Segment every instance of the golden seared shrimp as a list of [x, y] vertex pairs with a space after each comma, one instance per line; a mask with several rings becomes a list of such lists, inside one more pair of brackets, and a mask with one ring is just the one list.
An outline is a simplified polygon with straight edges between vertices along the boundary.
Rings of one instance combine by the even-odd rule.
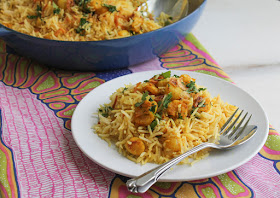
[[175, 78], [170, 78], [169, 82], [166, 86], [165, 92], [166, 94], [171, 93], [172, 93], [172, 100], [177, 100], [181, 98], [181, 95], [183, 91], [178, 85], [177, 79]]
[[156, 85], [150, 82], [148, 82], [148, 84], [147, 82], [145, 86], [144, 84], [142, 91], [147, 91], [152, 94], [154, 95], [158, 95], [159, 93], [159, 89], [155, 86]]
[[125, 147], [128, 152], [134, 155], [138, 156], [143, 152], [145, 151], [145, 145], [144, 143], [140, 138], [136, 137], [132, 137], [132, 139], [131, 137], [127, 143], [126, 141]]
[[173, 136], [175, 137], [170, 137], [164, 141], [163, 146], [167, 152], [170, 151], [174, 152], [178, 152], [181, 151], [181, 147], [182, 143], [181, 139], [179, 137]]
[[181, 75], [180, 78], [182, 78], [184, 83], [186, 84], [190, 83], [190, 81], [196, 82], [195, 81], [195, 79], [191, 78], [189, 75], [185, 74]]
[[93, 8], [93, 9], [97, 15], [98, 13], [99, 15], [104, 13], [108, 11], [107, 7], [103, 6], [102, 0], [91, 0], [88, 4], [89, 7]]
[[135, 9], [133, 6], [132, 2], [128, 1], [120, 1], [120, 0], [116, 2], [116, 5], [117, 9], [121, 15], [127, 18], [131, 17], [132, 16]]
[[142, 126], [146, 126], [150, 125], [155, 118], [154, 113], [150, 110], [152, 106], [156, 105], [155, 109], [156, 107], [157, 109], [157, 103], [153, 101], [153, 102], [146, 100], [143, 104], [138, 107], [135, 108], [134, 117], [134, 123], [137, 125]]
[[169, 80], [170, 79], [165, 79], [158, 81], [157, 86], [160, 87], [164, 87], [168, 84]]
[[181, 100], [174, 100], [168, 104], [167, 111], [168, 115], [173, 116], [171, 117], [183, 119], [186, 117], [187, 117], [188, 113], [188, 105], [184, 102]]
[[67, 0], [57, 0], [57, 2], [56, 2], [59, 7], [63, 9], [66, 9], [67, 5]]

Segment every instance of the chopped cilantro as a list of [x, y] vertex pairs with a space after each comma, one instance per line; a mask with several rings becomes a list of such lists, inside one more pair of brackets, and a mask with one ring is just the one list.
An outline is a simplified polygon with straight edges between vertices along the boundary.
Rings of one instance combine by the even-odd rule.
[[100, 108], [99, 111], [103, 117], [108, 117], [111, 110], [112, 110], [114, 109], [110, 106], [104, 106], [104, 108]]
[[189, 81], [191, 82], [187, 84], [186, 87], [188, 88], [187, 92], [190, 93], [198, 93], [198, 92], [206, 90], [206, 88], [201, 88], [197, 89], [197, 88], [194, 81]]
[[205, 104], [205, 100], [201, 101], [198, 105], [198, 107], [205, 107], [206, 105]]
[[147, 91], [142, 95], [141, 102], [137, 102], [135, 105], [135, 107], [138, 107], [142, 105], [146, 99], [148, 95], [149, 95]]
[[171, 71], [166, 71], [168, 72], [165, 72], [161, 74], [160, 75], [164, 77], [164, 79], [172, 77], [171, 76]]
[[150, 125], [151, 129], [154, 130], [154, 129], [157, 125], [157, 121], [155, 120], [154, 119]]
[[183, 119], [183, 118], [181, 114], [182, 113], [178, 113], [178, 119]]
[[204, 91], [208, 88], [199, 88], [198, 91], [201, 92], [199, 91]]
[[77, 29], [75, 29], [76, 31], [76, 33], [78, 33], [82, 36], [84, 36], [85, 32], [84, 25], [88, 23], [89, 23], [85, 18], [81, 18], [80, 21], [80, 23]]
[[[191, 111], [191, 115], [198, 109], [202, 107], [203, 107], [207, 106], [205, 104], [205, 100], [202, 100], [195, 109], [195, 107], [193, 107], [193, 109]], [[200, 117], [195, 114], [194, 116], [199, 119], [199, 118]]]
[[161, 114], [160, 116], [157, 112], [155, 115], [156, 119], [157, 117], [160, 121], [162, 119]]
[[167, 108], [169, 103], [171, 102], [172, 94], [171, 92], [169, 93], [168, 94], [164, 99], [162, 103], [162, 106], [165, 108]]
[[41, 18], [42, 7], [38, 5], [37, 4], [36, 11], [36, 15], [30, 15], [32, 16], [28, 15], [27, 17], [28, 19], [32, 19]]
[[102, 5], [105, 7], [107, 7], [109, 12], [114, 13], [112, 12], [117, 11], [116, 6], [105, 4]]
[[149, 80], [144, 80], [144, 82], [149, 82]]
[[191, 82], [187, 84], [186, 87], [188, 88], [187, 92], [190, 93], [198, 93], [198, 89], [197, 89], [194, 81], [189, 81]]
[[176, 78], [178, 78], [181, 77], [175, 74], [173, 76]]
[[129, 88], [125, 87], [122, 92], [123, 93], [125, 93], [123, 92]]
[[156, 112], [156, 109], [157, 105], [153, 105], [149, 110], [154, 113]]
[[55, 4], [57, 3], [53, 2], [53, 13], [55, 14], [59, 14], [60, 12], [60, 8]]
[[188, 88], [193, 88], [195, 86], [195, 82], [194, 81], [189, 81], [191, 82], [186, 85]]
[[169, 94], [168, 92], [168, 96], [167, 94], [162, 101], [158, 102], [158, 104], [160, 107], [160, 109], [159, 107], [160, 111], [167, 108], [169, 103], [171, 102], [172, 95], [171, 91]]
[[91, 14], [94, 15], [94, 11], [91, 11], [87, 5], [90, 1], [91, 0], [74, 0], [75, 4], [78, 5], [80, 10], [85, 14], [93, 13]]
[[80, 26], [83, 26], [87, 23], [89, 22], [85, 20], [87, 19], [83, 18], [81, 18], [80, 21]]
[[60, 12], [60, 8], [56, 8], [58, 9], [54, 9], [53, 12], [55, 14], [59, 14]]

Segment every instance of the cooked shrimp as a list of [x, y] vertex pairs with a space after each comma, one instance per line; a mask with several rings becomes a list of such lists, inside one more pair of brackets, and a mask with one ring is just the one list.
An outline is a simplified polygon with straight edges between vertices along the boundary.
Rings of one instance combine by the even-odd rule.
[[96, 14], [100, 14], [99, 15], [104, 13], [108, 11], [108, 9], [104, 6], [103, 5], [102, 1], [100, 0], [91, 0], [88, 4], [88, 6], [93, 8], [94, 9]]
[[152, 106], [156, 105], [156, 109], [157, 107], [156, 102], [151, 102], [147, 100], [143, 102], [143, 104], [138, 107], [135, 108], [134, 117], [134, 123], [137, 125], [142, 126], [146, 126], [150, 125], [155, 118], [154, 113], [150, 110]]
[[181, 98], [181, 95], [183, 91], [178, 85], [177, 83], [177, 79], [175, 78], [170, 78], [170, 80], [168, 84], [166, 86], [165, 92], [166, 94], [171, 93], [172, 93], [172, 100], [177, 100]]
[[188, 107], [186, 103], [185, 103], [181, 100], [174, 100], [168, 104], [167, 112], [168, 114], [169, 115], [175, 118], [179, 118], [184, 119], [188, 114]]
[[154, 84], [149, 82], [150, 83], [147, 83], [143, 86], [142, 91], [147, 91], [154, 95], [158, 95], [159, 94], [159, 90]]
[[180, 138], [176, 137], [170, 137], [169, 139], [165, 140], [163, 144], [164, 148], [168, 151], [168, 150], [174, 152], [179, 152], [181, 149], [182, 142]]
[[186, 84], [190, 83], [190, 81], [196, 82], [195, 81], [195, 79], [191, 78], [189, 75], [185, 74], [181, 75], [180, 78], [182, 78], [185, 84], [186, 82]]
[[126, 141], [125, 147], [128, 152], [134, 155], [138, 156], [143, 152], [145, 151], [145, 145], [144, 143], [140, 138], [136, 137], [132, 137], [132, 139], [131, 137], [127, 143]]

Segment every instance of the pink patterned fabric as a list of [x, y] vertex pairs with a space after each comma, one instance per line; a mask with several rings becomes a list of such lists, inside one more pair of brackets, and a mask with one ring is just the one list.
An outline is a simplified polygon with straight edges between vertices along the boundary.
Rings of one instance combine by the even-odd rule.
[[48, 68], [23, 57], [7, 53], [5, 43], [0, 41], [0, 178], [0, 196], [12, 198], [21, 197], [25, 198], [34, 197], [92, 197], [129, 198], [180, 197], [184, 198], [205, 197], [256, 197], [275, 198], [280, 197], [280, 135], [271, 126], [266, 143], [256, 156], [247, 163], [232, 171], [215, 177], [194, 181], [156, 183], [150, 190], [143, 194], [137, 194], [129, 192], [125, 185], [127, 178], [108, 171], [91, 161], [80, 151], [73, 139], [71, 132], [71, 119], [73, 111], [77, 105], [87, 93], [104, 82], [120, 76], [135, 72], [160, 69], [165, 70], [173, 69], [200, 72], [231, 81], [228, 75], [222, 70], [208, 53], [198, 43], [193, 35], [189, 35], [187, 39], [183, 39], [178, 45], [161, 56], [145, 63], [124, 69], [101, 72], [82, 72], [64, 71]]

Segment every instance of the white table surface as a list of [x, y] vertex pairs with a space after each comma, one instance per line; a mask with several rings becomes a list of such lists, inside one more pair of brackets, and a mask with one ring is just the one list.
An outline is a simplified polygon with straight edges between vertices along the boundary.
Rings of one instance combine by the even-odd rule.
[[280, 19], [280, 0], [208, 0], [204, 11], [198, 23], [193, 30], [193, 33], [219, 64], [230, 76], [238, 86], [247, 91], [257, 99], [263, 107], [267, 114], [270, 122], [275, 129], [280, 133], [280, 119], [279, 115], [280, 107]]

